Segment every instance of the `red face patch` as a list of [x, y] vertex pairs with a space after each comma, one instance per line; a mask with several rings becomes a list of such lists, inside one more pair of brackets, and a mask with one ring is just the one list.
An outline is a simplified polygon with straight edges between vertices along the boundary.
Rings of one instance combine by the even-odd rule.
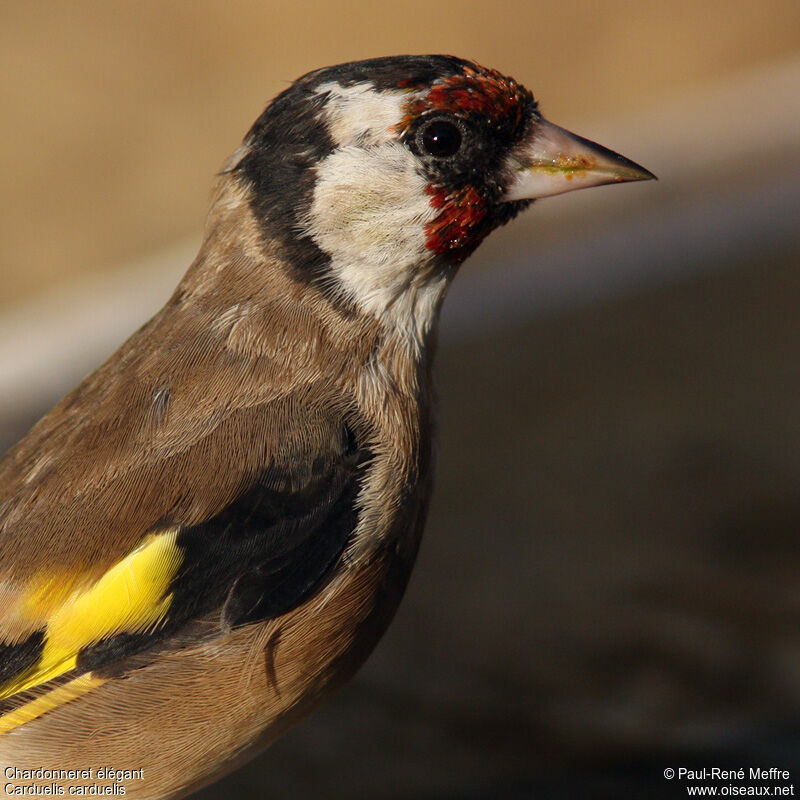
[[426, 248], [440, 255], [451, 253], [460, 261], [466, 260], [486, 235], [480, 231], [487, 214], [487, 205], [484, 199], [473, 186], [467, 186], [450, 195], [445, 190], [430, 186], [425, 191], [431, 195], [430, 206], [441, 211], [436, 218], [425, 225]]
[[[397, 127], [401, 135], [406, 135], [421, 117], [440, 113], [462, 118], [478, 116], [488, 120], [494, 128], [515, 130], [524, 124], [524, 115], [529, 113], [533, 100], [531, 93], [511, 78], [507, 77], [496, 71], [474, 65], [464, 67], [459, 73], [438, 79], [424, 95], [418, 95], [408, 101], [402, 121]], [[429, 204], [440, 212], [425, 228], [427, 248], [440, 256], [446, 254], [458, 262], [467, 258], [492, 229], [489, 204], [481, 192], [475, 186], [467, 185], [451, 191], [433, 183], [425, 189], [431, 197]]]
[[398, 128], [403, 135], [420, 116], [438, 111], [460, 115], [478, 114], [496, 122], [502, 121], [514, 126], [521, 123], [523, 115], [532, 101], [532, 94], [512, 78], [507, 77], [495, 70], [474, 65], [466, 67], [459, 73], [437, 80], [424, 97], [414, 99], [407, 104], [404, 116]]

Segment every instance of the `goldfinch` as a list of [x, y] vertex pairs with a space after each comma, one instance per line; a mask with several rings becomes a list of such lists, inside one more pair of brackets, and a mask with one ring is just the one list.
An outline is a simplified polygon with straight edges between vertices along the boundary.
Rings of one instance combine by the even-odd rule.
[[[356, 671], [385, 631], [401, 599], [417, 552], [432, 484], [432, 365], [440, 306], [460, 265], [492, 230], [512, 219], [536, 198], [600, 184], [653, 178], [643, 167], [544, 120], [530, 91], [515, 80], [469, 61], [447, 56], [400, 56], [350, 63], [310, 72], [271, 101], [220, 174], [199, 253], [165, 307], [35, 426], [0, 464], [0, 763], [19, 776], [50, 769], [53, 785], [70, 794], [89, 784], [113, 785], [101, 768], [121, 769], [126, 798], [174, 798], [211, 781], [268, 745]], [[38, 781], [6, 776], [7, 786]]]

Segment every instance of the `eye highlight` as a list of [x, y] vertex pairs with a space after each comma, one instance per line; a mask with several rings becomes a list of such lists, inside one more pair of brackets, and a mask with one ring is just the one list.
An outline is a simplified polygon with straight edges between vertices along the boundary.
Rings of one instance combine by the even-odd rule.
[[453, 156], [460, 150], [463, 138], [460, 128], [453, 122], [439, 118], [429, 122], [420, 129], [417, 140], [420, 148], [426, 154], [436, 158], [445, 158]]

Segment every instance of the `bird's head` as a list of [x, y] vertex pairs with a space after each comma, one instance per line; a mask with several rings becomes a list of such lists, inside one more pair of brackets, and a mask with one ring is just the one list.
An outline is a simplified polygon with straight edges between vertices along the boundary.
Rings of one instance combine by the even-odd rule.
[[446, 56], [399, 56], [349, 63], [308, 73], [279, 95], [256, 121], [227, 171], [243, 188], [263, 234], [277, 244], [298, 280], [314, 282], [332, 296], [390, 323], [425, 330], [430, 328], [454, 270], [494, 228], [508, 221], [537, 198], [598, 184], [651, 178], [652, 174], [621, 156], [553, 125], [543, 118], [531, 92], [513, 79], [465, 60]]

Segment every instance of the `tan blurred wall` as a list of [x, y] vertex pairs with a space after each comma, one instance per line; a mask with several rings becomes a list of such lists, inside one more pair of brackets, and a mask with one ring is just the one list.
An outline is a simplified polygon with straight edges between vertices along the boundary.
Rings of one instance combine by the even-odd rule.
[[5, 0], [0, 11], [0, 248], [0, 307], [8, 306], [60, 280], [85, 271], [108, 269], [200, 230], [213, 174], [269, 98], [293, 78], [314, 67], [345, 60], [399, 52], [449, 52], [474, 58], [511, 73], [533, 88], [550, 118], [568, 125], [654, 104], [699, 84], [800, 51], [800, 4], [797, 0], [631, 3], [620, 0], [541, 2], [430, 1], [322, 3], [318, 2], [99, 2]]

